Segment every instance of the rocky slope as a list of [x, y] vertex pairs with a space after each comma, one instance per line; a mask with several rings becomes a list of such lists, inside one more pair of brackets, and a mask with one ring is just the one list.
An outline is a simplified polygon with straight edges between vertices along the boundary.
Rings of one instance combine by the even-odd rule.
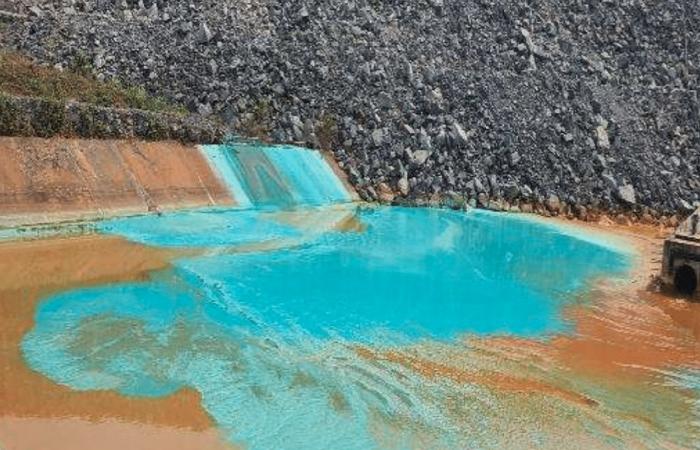
[[13, 21], [2, 31], [3, 42], [51, 65], [88, 67], [99, 78], [116, 77], [188, 105], [195, 112], [219, 115], [241, 133], [268, 137], [274, 141], [303, 142], [331, 149], [363, 197], [411, 201], [444, 198], [499, 208], [535, 208], [586, 215], [591, 209], [624, 210], [653, 215], [689, 211], [700, 202], [700, 3], [695, 0], [666, 0], [661, 8], [656, 0], [544, 0], [522, 1], [502, 0], [67, 0], [38, 2], [25, 21]]

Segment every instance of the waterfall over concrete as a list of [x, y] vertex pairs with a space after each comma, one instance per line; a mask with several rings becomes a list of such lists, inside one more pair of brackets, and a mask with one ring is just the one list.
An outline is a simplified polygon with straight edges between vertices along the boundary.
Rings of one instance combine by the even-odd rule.
[[2, 137], [0, 144], [0, 227], [13, 227], [187, 209], [215, 207], [243, 209], [288, 209], [298, 206], [315, 206], [348, 203], [358, 198], [333, 160], [314, 150], [290, 146], [274, 146], [257, 143], [234, 143], [226, 145], [189, 146], [174, 142], [152, 142], [117, 140], [10, 138]]
[[329, 163], [319, 151], [290, 146], [272, 146], [261, 144], [237, 143], [228, 145], [208, 145], [202, 147], [204, 153], [217, 173], [230, 190], [238, 205], [245, 208], [256, 207], [290, 207], [298, 205], [321, 205], [351, 202], [353, 198]]

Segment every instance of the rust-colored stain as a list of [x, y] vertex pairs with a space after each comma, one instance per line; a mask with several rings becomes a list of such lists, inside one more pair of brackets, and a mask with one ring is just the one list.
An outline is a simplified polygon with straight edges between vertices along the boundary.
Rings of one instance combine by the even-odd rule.
[[224, 445], [216, 429], [197, 431], [139, 423], [120, 422], [108, 420], [97, 423], [75, 418], [57, 418], [53, 419], [35, 418], [18, 418], [0, 417], [0, 440], [3, 445], [3, 450], [73, 450], [87, 448], [103, 450], [216, 450], [233, 449]]
[[632, 276], [633, 282], [625, 289], [602, 287], [591, 292], [592, 306], [576, 306], [567, 313], [576, 325], [576, 333], [571, 337], [563, 336], [552, 341], [550, 348], [556, 358], [571, 368], [608, 377], [648, 377], [658, 369], [673, 367], [685, 367], [700, 368], [700, 304], [655, 292], [650, 287], [650, 281], [659, 271], [659, 264], [663, 241], [663, 234], [653, 227], [638, 225], [619, 227], [631, 238], [639, 254], [639, 266]]
[[[365, 347], [354, 348], [357, 354], [367, 360], [398, 364], [427, 379], [478, 385], [496, 392], [513, 393], [518, 397], [539, 394], [581, 406], [603, 417], [614, 411], [616, 416], [652, 428], [669, 425], [663, 411], [684, 411], [682, 418], [693, 416], [686, 395], [660, 382], [659, 374], [681, 368], [700, 368], [700, 305], [654, 292], [649, 282], [658, 269], [662, 235], [648, 227], [641, 230], [626, 226], [622, 231], [640, 253], [640, 264], [631, 276], [633, 281], [625, 286], [594, 286], [586, 303], [570, 308], [566, 313], [576, 329], [571, 335], [563, 335], [544, 341], [512, 337], [464, 337], [463, 346], [418, 345], [403, 349], [377, 350]], [[655, 405], [640, 413], [635, 402], [645, 395], [653, 397]], [[686, 430], [693, 425], [676, 423], [678, 429]]]
[[349, 194], [353, 201], [359, 201], [361, 200], [354, 187], [350, 182], [346, 173], [338, 164], [338, 163], [330, 152], [325, 151], [321, 150], [320, 152], [324, 159], [327, 163], [333, 172], [338, 178], [341, 182], [345, 189]]
[[641, 291], [634, 302], [613, 295], [591, 308], [578, 308], [571, 313], [576, 321], [576, 335], [572, 337], [559, 337], [552, 344], [552, 348], [560, 360], [573, 368], [601, 374], [638, 376], [647, 374], [654, 369], [682, 366], [700, 368], [700, 305]]
[[[33, 222], [31, 215], [42, 215], [44, 220], [59, 220], [67, 214], [83, 213], [104, 214], [119, 212], [141, 212], [175, 208], [218, 205], [233, 205], [234, 201], [227, 189], [216, 176], [198, 148], [174, 142], [148, 142], [136, 141], [21, 138], [0, 137], [0, 213], [9, 224], [25, 224]], [[23, 218], [11, 220], [13, 216]]]
[[[33, 316], [39, 299], [54, 292], [74, 287], [145, 279], [150, 271], [166, 268], [171, 256], [169, 252], [137, 245], [116, 237], [85, 236], [79, 237], [0, 244], [0, 315], [3, 325], [0, 329], [0, 419], [0, 433], [9, 446], [11, 442], [42, 442], [52, 443], [41, 449], [67, 449], [61, 442], [40, 437], [49, 437], [67, 417], [82, 419], [65, 428], [61, 425], [62, 433], [75, 431], [75, 435], [65, 437], [65, 442], [76, 442], [76, 436], [86, 437], [84, 442], [100, 443], [111, 439], [113, 444], [124, 443], [135, 436], [137, 427], [128, 427], [122, 423], [145, 424], [143, 442], [158, 445], [150, 448], [230, 448], [212, 437], [213, 423], [201, 406], [199, 393], [192, 390], [183, 390], [165, 398], [131, 398], [109, 391], [78, 392], [57, 384], [26, 367], [21, 354], [20, 341], [33, 325]], [[182, 447], [170, 447], [173, 436], [163, 430], [163, 426], [177, 433], [184, 431]], [[90, 427], [81, 424], [86, 421], [112, 423], [112, 426]], [[32, 430], [29, 438], [22, 430]], [[19, 448], [32, 448], [17, 444]]]
[[444, 378], [459, 383], [473, 383], [501, 391], [525, 394], [543, 394], [581, 405], [590, 406], [596, 406], [597, 402], [581, 394], [531, 379], [514, 377], [503, 373], [488, 371], [470, 371], [460, 368], [417, 357], [404, 352], [396, 351], [389, 351], [378, 353], [366, 348], [356, 348], [357, 355], [369, 360], [386, 361], [399, 364], [429, 379]]

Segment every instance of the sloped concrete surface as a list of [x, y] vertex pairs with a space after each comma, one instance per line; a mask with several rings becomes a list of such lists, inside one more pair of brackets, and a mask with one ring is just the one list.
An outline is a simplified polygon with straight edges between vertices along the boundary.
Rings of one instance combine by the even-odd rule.
[[223, 184], [218, 179], [197, 147], [184, 145], [176, 142], [157, 142], [149, 143], [141, 141], [20, 138], [1, 137], [0, 145], [0, 226], [13, 226], [110, 215], [129, 212], [136, 213], [197, 206], [232, 205], [234, 201]]

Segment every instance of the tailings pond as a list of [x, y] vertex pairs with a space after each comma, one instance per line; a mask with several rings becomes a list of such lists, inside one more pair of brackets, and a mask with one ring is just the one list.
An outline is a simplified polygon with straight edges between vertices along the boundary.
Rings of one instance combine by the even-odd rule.
[[379, 207], [356, 203], [321, 154], [300, 149], [210, 146], [200, 149], [238, 205], [104, 220], [80, 225], [80, 230], [55, 228], [31, 239], [12, 239], [20, 232], [8, 231], [0, 249], [0, 448], [198, 448], [301, 449], [638, 448], [690, 448], [697, 444], [700, 378], [698, 308], [693, 304], [653, 296], [633, 281], [640, 271], [638, 248], [628, 241], [604, 234], [516, 215], [475, 211], [459, 212], [426, 208]]

